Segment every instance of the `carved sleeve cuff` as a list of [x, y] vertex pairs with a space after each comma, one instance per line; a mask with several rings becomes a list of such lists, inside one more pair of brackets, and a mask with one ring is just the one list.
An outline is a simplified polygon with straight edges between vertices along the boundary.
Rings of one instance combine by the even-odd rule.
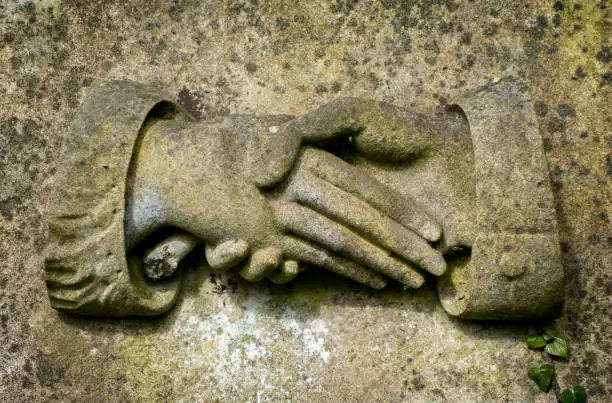
[[561, 262], [554, 203], [547, 166], [532, 100], [526, 87], [514, 79], [508, 78], [470, 93], [457, 102], [467, 117], [470, 127], [475, 160], [478, 229], [470, 260], [461, 262], [451, 267], [438, 283], [438, 290], [443, 307], [452, 315], [473, 319], [533, 319], [559, 314], [564, 298], [564, 276]]
[[181, 276], [163, 285], [153, 285], [143, 280], [140, 270], [132, 270], [126, 254], [124, 238], [124, 223], [126, 180], [134, 148], [144, 123], [149, 118], [192, 120], [177, 104], [169, 101], [173, 98], [161, 90], [127, 81], [115, 81], [90, 91], [73, 121], [62, 146], [61, 159], [51, 200], [52, 204], [49, 219], [49, 243], [45, 261], [46, 279], [52, 306], [57, 309], [68, 310], [80, 314], [113, 316], [154, 315], [163, 312], [171, 307], [179, 291]]

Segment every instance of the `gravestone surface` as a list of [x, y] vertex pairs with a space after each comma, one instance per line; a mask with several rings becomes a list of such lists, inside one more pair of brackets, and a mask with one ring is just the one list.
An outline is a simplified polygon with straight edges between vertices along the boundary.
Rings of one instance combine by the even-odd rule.
[[[182, 105], [169, 112], [201, 128], [237, 118], [277, 116], [264, 126], [278, 128], [292, 116], [308, 116], [340, 99], [372, 100], [439, 119], [457, 102], [469, 120], [478, 201], [487, 198], [503, 212], [481, 202], [471, 206], [488, 224], [495, 213], [502, 228], [535, 227], [560, 236], [560, 263], [565, 273], [564, 308], [554, 325], [570, 344], [570, 361], [556, 364], [560, 384], [584, 384], [592, 401], [607, 401], [610, 395], [610, 212], [610, 5], [605, 2], [537, 2], [403, 1], [313, 1], [107, 2], [12, 1], [0, 4], [0, 167], [0, 329], [0, 395], [15, 400], [142, 400], [253, 401], [267, 400], [500, 401], [554, 401], [554, 395], [541, 393], [526, 374], [529, 367], [541, 364], [541, 357], [525, 346], [526, 323], [456, 319], [466, 307], [438, 296], [434, 276], [427, 274], [421, 287], [410, 291], [391, 281], [380, 291], [312, 266], [282, 286], [241, 272], [212, 270], [202, 252], [189, 255], [182, 274], [183, 288], [170, 312], [153, 318], [100, 318], [75, 316], [52, 309], [46, 290], [45, 248], [55, 235], [46, 225], [56, 211], [55, 192], [62, 187], [71, 155], [60, 152], [82, 101], [106, 83], [127, 79], [165, 90], [165, 97]], [[503, 160], [512, 154], [512, 144], [490, 135], [489, 111], [505, 107], [496, 90], [509, 84], [529, 90], [530, 119], [520, 121], [543, 142], [511, 173], [524, 172], [522, 186], [529, 182], [529, 163], [549, 170], [548, 196], [532, 202], [553, 216], [507, 215], [517, 204], [498, 198], [495, 173], [482, 155]], [[438, 219], [448, 197], [429, 202], [433, 195], [468, 189], [469, 175], [456, 182], [416, 163], [395, 171], [357, 155], [344, 155], [346, 161], [401, 194], [401, 184], [409, 182], [415, 199], [428, 202]], [[482, 239], [471, 246], [473, 260], [479, 247], [511, 251], [512, 236], [501, 241], [491, 238], [484, 227], [476, 227]], [[530, 268], [502, 256], [505, 278], [519, 280]], [[547, 248], [535, 230], [527, 230], [534, 236], [518, 256], [534, 256]], [[467, 219], [441, 223], [446, 234], [473, 224]], [[65, 204], [64, 216], [80, 215], [78, 200]], [[203, 184], [193, 197], [213, 199], [213, 192]], [[433, 176], [432, 186], [418, 186], [424, 180], [411, 171]], [[88, 170], [78, 171], [85, 181], [102, 177]], [[355, 137], [357, 150], [367, 154], [368, 143]], [[152, 264], [149, 279], [167, 275]], [[128, 97], [106, 105], [119, 111]], [[461, 142], [445, 156], [462, 155]], [[112, 171], [112, 164], [98, 168]]]

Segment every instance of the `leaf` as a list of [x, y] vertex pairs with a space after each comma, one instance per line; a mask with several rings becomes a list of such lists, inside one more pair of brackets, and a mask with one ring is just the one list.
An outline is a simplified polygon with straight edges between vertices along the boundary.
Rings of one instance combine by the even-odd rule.
[[561, 394], [561, 403], [586, 403], [587, 399], [586, 391], [584, 387], [580, 386], [576, 386], [571, 390], [564, 390]]
[[549, 354], [554, 356], [561, 357], [567, 359], [568, 357], [568, 347], [566, 341], [557, 337], [553, 337], [553, 340], [546, 345], [545, 351]]
[[549, 341], [555, 337], [557, 337], [557, 332], [555, 328], [549, 325], [545, 326], [544, 326], [542, 330], [543, 330], [542, 335], [544, 339], [548, 342]]
[[547, 345], [546, 341], [543, 336], [539, 334], [539, 333], [535, 328], [531, 327], [528, 330], [526, 337], [526, 341], [529, 348], [534, 349], [538, 349], [543, 347]]
[[542, 330], [546, 334], [553, 337], [557, 337], [558, 335], [556, 330], [553, 326], [547, 325], [545, 326], [544, 326]]
[[541, 366], [529, 369], [528, 374], [529, 378], [533, 380], [543, 392], [548, 392], [554, 372], [553, 366], [549, 364], [545, 364]]
[[581, 386], [575, 386], [573, 389], [574, 396], [576, 397], [576, 402], [579, 403], [586, 403], [587, 399], [587, 394], [585, 388]]

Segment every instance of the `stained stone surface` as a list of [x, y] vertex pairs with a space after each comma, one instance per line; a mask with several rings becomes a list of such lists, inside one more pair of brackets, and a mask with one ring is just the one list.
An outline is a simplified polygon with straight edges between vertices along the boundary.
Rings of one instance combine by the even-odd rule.
[[521, 78], [531, 87], [552, 179], [566, 276], [566, 302], [563, 316], [554, 323], [570, 344], [570, 360], [556, 365], [562, 387], [584, 384], [593, 402], [609, 401], [611, 393], [611, 273], [610, 178], [612, 174], [611, 137], [611, 5], [605, 1], [461, 1], [457, 0], [309, 1], [252, 1], [94, 2], [45, 0], [36, 2], [10, 1], [0, 3], [0, 366], [0, 396], [15, 401], [49, 400], [194, 401], [336, 400], [385, 401], [554, 401], [552, 394], [544, 395], [526, 376], [529, 367], [545, 362], [539, 353], [528, 351], [524, 342], [525, 324], [462, 321], [450, 318], [439, 305], [434, 284], [409, 292], [396, 288], [375, 292], [324, 272], [308, 271], [290, 285], [250, 284], [229, 276], [214, 276], [195, 258], [187, 277], [187, 285], [177, 307], [163, 318], [110, 320], [73, 317], [55, 312], [49, 305], [44, 284], [42, 252], [47, 239], [45, 219], [62, 137], [87, 89], [107, 80], [124, 78], [159, 84], [171, 91], [191, 112], [204, 120], [228, 114], [303, 114], [341, 95], [371, 98], [431, 113], [466, 91], [511, 74]]

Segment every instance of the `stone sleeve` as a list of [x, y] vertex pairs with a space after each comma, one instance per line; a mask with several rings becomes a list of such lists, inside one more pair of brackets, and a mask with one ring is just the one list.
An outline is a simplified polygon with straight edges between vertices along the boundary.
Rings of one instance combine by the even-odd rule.
[[181, 276], [161, 285], [154, 285], [146, 281], [134, 262], [128, 262], [124, 239], [124, 224], [126, 181], [134, 148], [145, 121], [150, 118], [190, 120], [194, 119], [171, 101], [172, 97], [155, 88], [127, 81], [114, 81], [90, 91], [72, 123], [63, 143], [55, 184], [51, 198], [51, 207], [49, 217], [49, 244], [46, 251], [45, 262], [46, 280], [51, 303], [54, 308], [79, 314], [112, 316], [155, 315], [168, 310], [173, 304], [180, 290]]
[[564, 296], [564, 275], [561, 262], [555, 208], [547, 166], [531, 97], [526, 87], [512, 77], [469, 93], [456, 103], [465, 114], [469, 123], [475, 159], [478, 234], [472, 248], [471, 258], [449, 265], [448, 271], [438, 282], [439, 295], [444, 309], [452, 315], [470, 319], [505, 320], [544, 318], [560, 314]]

